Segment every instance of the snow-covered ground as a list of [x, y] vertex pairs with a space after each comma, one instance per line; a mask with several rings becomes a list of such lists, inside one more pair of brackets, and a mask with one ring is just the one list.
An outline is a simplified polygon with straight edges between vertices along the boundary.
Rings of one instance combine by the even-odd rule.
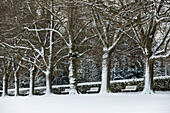
[[148, 95], [144, 95], [137, 93], [136, 94], [132, 93], [118, 93], [105, 95], [91, 94], [69, 96], [70, 95], [53, 95], [47, 96], [19, 97], [0, 97], [0, 113], [170, 113], [170, 92], [159, 92], [159, 94]]

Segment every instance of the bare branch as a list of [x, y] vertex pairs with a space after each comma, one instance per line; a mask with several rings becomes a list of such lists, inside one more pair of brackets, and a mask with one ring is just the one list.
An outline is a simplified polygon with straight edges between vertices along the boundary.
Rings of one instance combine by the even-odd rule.
[[1, 43], [4, 45], [5, 47], [5, 45], [13, 49], [21, 49], [30, 50], [32, 49], [27, 47], [21, 46], [14, 46], [4, 42]]
[[35, 31], [33, 32], [42, 31], [52, 31], [58, 34], [65, 42], [68, 47], [69, 45], [64, 36], [57, 30], [51, 28], [37, 29], [29, 29], [28, 27], [24, 27], [24, 29], [27, 29], [29, 31]]
[[89, 25], [92, 21], [88, 22], [83, 26], [83, 29], [82, 27], [74, 38], [75, 41], [79, 36], [81, 32], [85, 29], [87, 25]]
[[157, 56], [153, 55], [149, 58], [151, 59], [155, 59], [164, 58], [169, 58], [170, 56], [170, 50], [167, 54], [163, 55], [155, 55]]
[[[167, 45], [169, 42], [170, 41], [170, 36], [169, 39], [167, 39], [168, 35], [170, 31], [170, 25], [168, 29], [164, 34], [163, 38], [160, 43], [158, 43], [158, 45], [156, 47], [155, 50], [153, 50], [154, 53], [156, 53], [164, 43], [165, 42], [165, 45]], [[168, 40], [166, 41], [166, 39]], [[167, 48], [167, 46], [165, 46]], [[165, 41], [166, 41], [166, 42]]]

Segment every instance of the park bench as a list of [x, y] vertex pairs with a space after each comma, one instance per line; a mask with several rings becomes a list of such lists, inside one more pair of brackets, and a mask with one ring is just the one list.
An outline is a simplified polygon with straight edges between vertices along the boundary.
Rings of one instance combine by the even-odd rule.
[[90, 92], [98, 92], [99, 88], [100, 87], [92, 87], [88, 90], [87, 89], [88, 94]]
[[71, 88], [67, 88], [64, 90], [60, 92], [62, 93], [69, 93], [70, 89]]
[[122, 89], [123, 92], [128, 91], [135, 91], [137, 88], [137, 86], [126, 86], [125, 89]]

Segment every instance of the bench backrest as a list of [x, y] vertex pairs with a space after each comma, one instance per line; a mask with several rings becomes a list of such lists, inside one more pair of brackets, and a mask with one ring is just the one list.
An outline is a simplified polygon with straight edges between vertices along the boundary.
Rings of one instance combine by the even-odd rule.
[[136, 89], [138, 87], [136, 86], [126, 86], [126, 89]]
[[98, 91], [99, 87], [92, 87], [91, 86], [90, 91]]
[[69, 92], [71, 90], [67, 88], [63, 91]]

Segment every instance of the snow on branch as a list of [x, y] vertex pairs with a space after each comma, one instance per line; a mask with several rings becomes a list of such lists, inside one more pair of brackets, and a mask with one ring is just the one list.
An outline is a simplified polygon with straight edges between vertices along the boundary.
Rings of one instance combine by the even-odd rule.
[[99, 35], [92, 35], [94, 36], [86, 37], [81, 41], [79, 45], [81, 45], [90, 39], [93, 38], [97, 37]]
[[101, 21], [96, 17], [98, 17], [96, 13], [93, 8], [92, 6], [91, 10], [92, 8], [92, 13], [93, 23], [96, 30], [100, 39], [105, 47], [107, 47], [106, 44], [106, 43], [102, 37], [102, 33], [100, 31], [98, 24], [97, 25], [98, 20]]
[[5, 47], [5, 45], [1, 43], [0, 44], [2, 47]]
[[31, 48], [22, 46], [14, 46], [4, 42], [1, 43], [4, 45], [5, 47], [5, 45], [13, 49], [20, 49], [31, 50]]
[[[168, 29], [164, 34], [163, 38], [159, 44], [158, 42], [158, 45], [154, 48], [153, 52], [154, 50], [154, 53], [159, 54], [160, 52], [157, 52], [164, 43], [165, 43], [165, 46], [164, 51], [165, 51], [170, 40], [170, 36], [169, 38], [168, 35], [170, 31], [170, 26]], [[168, 36], [168, 40], [167, 38]], [[161, 53], [162, 53], [163, 52], [161, 52]]]
[[81, 57], [90, 51], [92, 49], [89, 49], [83, 52], [84, 53], [80, 53], [79, 52], [78, 57]]
[[141, 44], [141, 40], [139, 39], [142, 39], [139, 34], [138, 32], [132, 24], [131, 25], [132, 29], [135, 35], [135, 37], [139, 44], [140, 42]]
[[34, 50], [42, 56], [40, 51], [28, 40], [26, 39], [22, 39], [22, 41], [24, 41], [28, 42], [32, 49]]
[[[135, 39], [137, 38], [134, 38], [125, 31], [121, 29], [121, 30], [126, 36], [134, 41], [138, 44], [141, 49], [143, 53], [145, 53], [144, 49], [142, 47], [141, 43], [137, 40]], [[129, 31], [129, 30], [128, 29], [128, 31]]]
[[[27, 0], [27, 5], [28, 9], [32, 16], [33, 16], [33, 14], [30, 6]], [[40, 37], [38, 33], [39, 32], [36, 32], [36, 36], [37, 36], [40, 43], [42, 42]], [[33, 18], [34, 22], [35, 23], [33, 23], [35, 27], [36, 30], [37, 28], [37, 26], [35, 20]]]
[[52, 31], [58, 34], [65, 42], [68, 47], [69, 45], [68, 43], [62, 34], [57, 30], [51, 28], [37, 29], [30, 29], [27, 27], [25, 27], [23, 28], [29, 31], [39, 32], [40, 31]]
[[69, 57], [69, 55], [66, 55], [61, 57], [56, 61], [58, 62], [62, 59]]
[[47, 63], [44, 57], [44, 49], [45, 48], [41, 47], [41, 51], [34, 46], [31, 42], [32, 41], [30, 41], [26, 39], [22, 39], [22, 41], [24, 41], [28, 42], [28, 43], [31, 47], [33, 51], [37, 52], [42, 58], [45, 65], [47, 66]]
[[19, 65], [15, 67], [15, 62], [13, 57], [12, 59], [13, 63], [12, 61], [13, 69], [13, 70], [16, 74], [20, 69], [22, 64], [22, 60], [19, 61], [19, 63], [16, 63]]
[[59, 61], [65, 58], [69, 57], [69, 55], [65, 55], [65, 56], [60, 57], [53, 66], [54, 68], [56, 66]]
[[[118, 32], [114, 38], [116, 38], [116, 40], [114, 41], [113, 42], [112, 45], [109, 47], [109, 49], [107, 50], [112, 51], [116, 47], [117, 43], [121, 40], [122, 37], [124, 37], [122, 36], [123, 35], [123, 33], [121, 33], [118, 31]], [[120, 33], [120, 34], [119, 33]]]
[[88, 22], [82, 27], [74, 38], [75, 41], [79, 36], [81, 32], [85, 29], [87, 25], [88, 25], [93, 21], [90, 21]]
[[37, 68], [43, 72], [45, 71], [43, 70], [41, 70], [43, 69], [34, 62], [29, 59], [26, 59], [22, 57], [21, 59], [26, 62], [30, 63], [37, 67]]
[[11, 58], [3, 56], [0, 56], [0, 59], [4, 59], [11, 60]]
[[18, 65], [28, 70], [30, 69], [27, 67], [27, 66], [20, 63]]
[[0, 59], [3, 59], [4, 57], [5, 56], [0, 56]]
[[163, 49], [159, 51], [157, 51], [153, 54], [158, 55], [166, 53], [167, 49], [168, 49], [168, 45], [170, 41], [170, 37], [168, 40], [167, 39], [165, 45]]
[[167, 54], [163, 55], [158, 55], [154, 56], [154, 55], [149, 58], [151, 59], [157, 59], [162, 58], [166, 58], [170, 57], [170, 50]]
[[64, 50], [67, 49], [68, 49], [68, 47], [64, 47], [59, 50], [57, 52], [54, 56], [55, 57]]

